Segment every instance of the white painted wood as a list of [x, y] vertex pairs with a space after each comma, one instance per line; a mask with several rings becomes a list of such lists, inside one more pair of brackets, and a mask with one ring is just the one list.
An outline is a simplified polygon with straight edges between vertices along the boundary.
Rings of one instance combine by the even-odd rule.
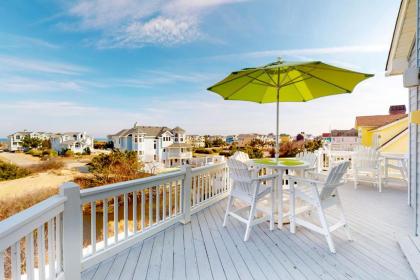
[[351, 160], [351, 166], [353, 177], [354, 182], [354, 186], [356, 189], [359, 182], [360, 181], [366, 180], [373, 181], [377, 186], [380, 193], [382, 190], [382, 184], [383, 176], [381, 168], [381, 164], [380, 153], [376, 149], [359, 145], [354, 150]]
[[114, 215], [113, 219], [114, 227], [114, 244], [117, 244], [118, 242], [119, 228], [119, 218], [118, 214], [119, 204], [118, 196], [114, 196], [113, 200], [114, 202], [113, 211]]
[[126, 260], [125, 264], [121, 265], [122, 269], [119, 279], [124, 280], [133, 279], [136, 266], [139, 260], [140, 253], [142, 248], [143, 242], [142, 242], [130, 248], [128, 256]]
[[0, 251], [0, 279], [2, 280], [6, 279], [3, 277], [5, 277], [4, 264], [4, 252], [2, 251]]
[[174, 228], [172, 227], [166, 230], [164, 234], [163, 248], [162, 253], [160, 271], [159, 275], [159, 279], [165, 280], [168, 279], [173, 279], [173, 273], [174, 265], [173, 267], [174, 257]]
[[142, 280], [146, 279], [151, 255], [153, 247], [154, 241], [154, 237], [153, 237], [143, 241], [143, 245], [142, 248], [136, 268], [134, 272], [133, 280], [134, 279]]
[[[44, 280], [45, 278], [45, 238], [44, 225], [41, 226], [37, 228], [37, 236], [38, 256], [38, 277], [40, 280]], [[66, 261], [64, 261], [64, 269], [66, 269]], [[81, 256], [79, 255], [76, 257], [78, 258]]]
[[200, 279], [213, 279], [212, 272], [210, 266], [209, 260], [205, 246], [200, 228], [198, 224], [196, 215], [193, 215], [191, 221], [191, 227], [194, 245], [196, 256], [197, 265]]
[[184, 236], [185, 268], [185, 272], [188, 280], [189, 279], [199, 279], [199, 274], [198, 267], [197, 258], [195, 250], [195, 243], [193, 237], [192, 229], [192, 225], [193, 224], [190, 223], [183, 225], [184, 229]]
[[[63, 272], [62, 267], [62, 224], [61, 220], [62, 218], [62, 214], [60, 214], [55, 217], [55, 243], [56, 263], [56, 270], [57, 274], [61, 273]], [[33, 241], [32, 239], [32, 243], [33, 245]]]
[[[29, 280], [33, 280], [35, 276], [34, 273], [34, 243], [33, 232], [32, 232], [25, 237], [25, 251], [26, 267], [26, 271], [27, 279]], [[0, 272], [0, 276], [2, 275]]]
[[[264, 221], [265, 217], [260, 220], [256, 220], [255, 215], [257, 210], [257, 206], [258, 201], [262, 200], [265, 196], [269, 195], [274, 199], [274, 185], [278, 175], [276, 174], [262, 176], [258, 177], [256, 173], [246, 164], [240, 161], [233, 159], [229, 159], [228, 164], [231, 178], [233, 183], [231, 191], [228, 198], [228, 204], [226, 210], [223, 226], [226, 226], [227, 221], [230, 216], [235, 218], [242, 222], [246, 223], [246, 227], [244, 239], [246, 242], [249, 237], [251, 229], [258, 221]], [[250, 209], [248, 218], [240, 217], [236, 212], [241, 209], [233, 210], [233, 203], [234, 199], [239, 200], [251, 208]], [[273, 230], [274, 222], [274, 200], [271, 198], [270, 209], [258, 209], [260, 211], [266, 214], [265, 218], [270, 220], [271, 228]]]
[[[80, 244], [82, 244], [82, 228], [80, 191], [79, 186], [73, 183], [64, 183], [60, 188], [60, 194], [66, 198], [64, 205], [63, 218], [63, 262], [64, 278], [67, 279], [78, 280], [81, 276], [81, 259], [82, 253]], [[43, 226], [42, 231], [43, 233]]]
[[145, 202], [146, 204], [145, 195], [145, 190], [142, 190], [141, 193], [141, 230], [144, 231], [145, 227]]
[[93, 201], [90, 203], [91, 207], [91, 214], [90, 212], [91, 220], [90, 226], [91, 236], [91, 253], [92, 255], [96, 253], [96, 201]]
[[11, 246], [11, 269], [12, 279], [15, 280], [20, 279], [21, 273], [21, 268], [20, 251], [20, 247], [19, 242], [17, 242]]
[[108, 199], [104, 199], [103, 202], [103, 232], [104, 248], [105, 250], [108, 246], [108, 229], [109, 231], [108, 218], [109, 213], [108, 204]]
[[48, 224], [48, 262], [49, 274], [48, 272], [49, 279], [55, 279], [56, 277], [55, 266], [55, 262], [54, 237], [55, 233], [54, 232], [53, 220], [49, 220], [47, 226]]
[[126, 263], [129, 253], [130, 249], [129, 248], [125, 250], [116, 255], [116, 256], [112, 264], [109, 269], [109, 271], [105, 279], [108, 280], [120, 279], [120, 276], [124, 268], [124, 264]]
[[[344, 215], [343, 208], [336, 188], [344, 184], [343, 177], [347, 170], [350, 162], [343, 162], [332, 168], [324, 181], [318, 181], [310, 179], [306, 179], [301, 177], [291, 176], [287, 177], [290, 182], [290, 232], [295, 233], [296, 224], [300, 225], [324, 235], [327, 241], [329, 248], [332, 253], [336, 252], [333, 240], [332, 239], [331, 232], [340, 227], [344, 227], [346, 231], [349, 240], [352, 240], [346, 219]], [[318, 226], [302, 218], [296, 218], [295, 198], [299, 198], [317, 211], [321, 226]], [[332, 206], [337, 206], [340, 213], [340, 219], [333, 225], [329, 227], [324, 210]], [[304, 211], [312, 211], [311, 207]]]
[[138, 230], [138, 219], [137, 215], [138, 211], [137, 203], [138, 197], [137, 198], [138, 193], [136, 191], [132, 193], [133, 199], [132, 207], [133, 211], [132, 217], [133, 221], [133, 233], [136, 234]]
[[[185, 247], [184, 242], [184, 227], [180, 225], [176, 226], [175, 225], [174, 234], [173, 257], [174, 261], [173, 270], [173, 279], [178, 280], [183, 280], [187, 278], [186, 273], [186, 258], [184, 248]], [[194, 265], [196, 264], [188, 263], [188, 266]], [[187, 240], [188, 243], [192, 243], [190, 242]]]
[[164, 237], [164, 232], [159, 232], [154, 238], [154, 242], [152, 252], [150, 259], [149, 267], [148, 267], [146, 279], [151, 280], [155, 279], [159, 279], [159, 275], [160, 271], [162, 254]]
[[190, 222], [191, 220], [191, 188], [192, 180], [193, 176], [192, 175], [191, 166], [187, 165], [184, 165], [181, 167], [183, 172], [185, 173], [185, 177], [183, 182], [182, 191], [182, 208], [183, 216], [182, 223], [185, 224]]

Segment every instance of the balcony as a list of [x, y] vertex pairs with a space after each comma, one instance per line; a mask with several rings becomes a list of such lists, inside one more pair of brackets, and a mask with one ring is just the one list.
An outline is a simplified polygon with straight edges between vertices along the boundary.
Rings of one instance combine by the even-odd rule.
[[[416, 279], [397, 242], [398, 236], [410, 232], [410, 209], [407, 203], [407, 189], [389, 184], [380, 193], [368, 184], [360, 185], [356, 191], [350, 183], [339, 189], [353, 235], [354, 242], [347, 241], [344, 232], [339, 230], [333, 233], [337, 254], [331, 254], [323, 237], [299, 226], [295, 234], [290, 233], [287, 226], [270, 232], [266, 223], [254, 227], [249, 242], [243, 242], [244, 225], [232, 219], [225, 229], [221, 225], [226, 203], [225, 198], [230, 188], [229, 172], [225, 162], [191, 169], [188, 165], [179, 171], [127, 182], [79, 191], [79, 186], [69, 183], [61, 187], [61, 193], [0, 223], [0, 280], [4, 275], [18, 279], [24, 274], [25, 279], [348, 279]], [[332, 210], [328, 210], [331, 217], [337, 214]], [[22, 247], [25, 254], [19, 255]]]

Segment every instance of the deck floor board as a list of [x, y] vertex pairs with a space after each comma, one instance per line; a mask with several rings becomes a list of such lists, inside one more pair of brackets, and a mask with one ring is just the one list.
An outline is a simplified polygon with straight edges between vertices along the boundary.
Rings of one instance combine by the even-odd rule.
[[[382, 194], [367, 184], [360, 184], [356, 191], [351, 183], [340, 188], [340, 195], [352, 233], [354, 241], [349, 242], [341, 229], [333, 233], [337, 254], [330, 254], [324, 237], [301, 227], [297, 227], [296, 235], [289, 233], [287, 225], [281, 230], [270, 231], [267, 222], [253, 228], [248, 242], [243, 241], [245, 225], [231, 218], [226, 227], [222, 227], [226, 199], [221, 201], [193, 215], [190, 223], [185, 225], [177, 224], [90, 268], [83, 271], [82, 278], [87, 280], [124, 279], [233, 279], [344, 279], [415, 279], [414, 274], [399, 248], [396, 239], [399, 234], [410, 232], [410, 210], [406, 202], [406, 190], [400, 187], [384, 187]], [[330, 218], [338, 217], [336, 211], [332, 209], [327, 211]]]

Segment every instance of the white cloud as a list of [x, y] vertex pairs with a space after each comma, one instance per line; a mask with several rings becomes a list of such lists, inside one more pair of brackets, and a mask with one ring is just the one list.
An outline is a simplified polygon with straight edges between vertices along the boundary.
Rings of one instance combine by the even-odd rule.
[[202, 36], [200, 29], [200, 22], [204, 14], [219, 6], [232, 3], [243, 2], [240, 0], [177, 0], [169, 1], [159, 0], [151, 1], [121, 0], [117, 1], [99, 0], [92, 1], [86, 0], [79, 0], [73, 5], [69, 7], [68, 15], [73, 18], [77, 18], [76, 22], [60, 24], [66, 28], [76, 30], [93, 30], [101, 32], [100, 38], [95, 44], [100, 48], [134, 48], [141, 47], [147, 44], [154, 44], [171, 45], [189, 42], [198, 39]]
[[23, 77], [19, 76], [8, 76], [0, 78], [0, 93], [7, 93], [11, 92], [22, 93], [50, 92], [75, 91], [81, 91], [85, 88], [83, 82], [76, 81], [60, 80], [47, 79]]
[[0, 48], [29, 48], [38, 47], [52, 49], [57, 49], [60, 47], [57, 45], [41, 39], [25, 36], [16, 35], [4, 33], [0, 33], [0, 40], [3, 42], [1, 43]]
[[373, 53], [381, 53], [387, 51], [389, 47], [388, 45], [354, 45], [352, 46], [342, 46], [319, 48], [290, 49], [284, 49], [270, 50], [249, 52], [212, 56], [207, 58], [214, 59], [222, 59], [245, 58], [256, 58], [290, 56], [301, 58], [306, 58], [305, 56], [329, 55], [338, 54], [350, 54]]
[[89, 69], [84, 67], [72, 64], [66, 63], [54, 62], [50, 62], [42, 60], [38, 60], [27, 58], [18, 57], [10, 56], [0, 56], [0, 70], [9, 72], [14, 70], [21, 71], [19, 70], [32, 71], [46, 73], [55, 74], [74, 75], [78, 75], [89, 71]]

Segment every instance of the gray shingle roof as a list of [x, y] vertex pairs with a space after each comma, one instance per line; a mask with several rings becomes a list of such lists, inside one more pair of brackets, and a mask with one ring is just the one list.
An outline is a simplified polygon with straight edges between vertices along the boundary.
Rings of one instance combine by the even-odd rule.
[[173, 132], [185, 132], [182, 128], [178, 127], [175, 128], [171, 130], [171, 129], [167, 127], [151, 126], [137, 126], [130, 129], [124, 129], [115, 134], [111, 135], [108, 136], [112, 137], [113, 136], [124, 137], [137, 132], [146, 135], [144, 136], [160, 137], [163, 133], [168, 132], [172, 133]]

